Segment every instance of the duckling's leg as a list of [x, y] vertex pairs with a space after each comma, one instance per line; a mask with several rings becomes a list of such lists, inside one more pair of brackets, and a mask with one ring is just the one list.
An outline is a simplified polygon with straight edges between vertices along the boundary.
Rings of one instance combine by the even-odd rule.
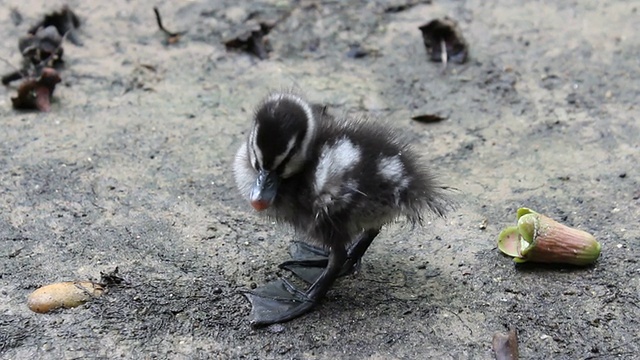
[[364, 231], [361, 233], [357, 241], [353, 243], [348, 252], [348, 257], [342, 269], [349, 269], [349, 274], [356, 271], [360, 266], [362, 257], [368, 249], [371, 244], [380, 232], [380, 228], [376, 229], [372, 229]]
[[338, 277], [347, 258], [347, 252], [342, 246], [333, 246], [328, 257], [327, 266], [313, 284], [304, 292], [296, 288], [285, 279], [280, 279], [245, 294], [252, 306], [250, 317], [251, 324], [255, 326], [261, 326], [288, 321], [310, 312], [330, 288]]
[[[310, 284], [314, 283], [322, 273], [328, 262], [328, 252], [323, 249], [301, 242], [294, 242], [290, 248], [290, 253], [293, 259], [282, 263], [279, 267], [290, 271], [303, 280]], [[354, 241], [347, 254], [347, 260], [343, 266], [339, 275], [340, 277], [352, 274], [358, 270], [360, 266], [362, 257], [379, 232], [379, 229], [375, 229], [361, 232]]]

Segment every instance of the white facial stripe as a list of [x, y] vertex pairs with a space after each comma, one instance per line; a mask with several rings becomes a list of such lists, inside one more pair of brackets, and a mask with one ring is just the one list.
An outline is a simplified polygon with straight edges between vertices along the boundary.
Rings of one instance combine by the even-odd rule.
[[257, 123], [252, 130], [249, 140], [250, 145], [249, 156], [251, 161], [252, 167], [256, 162], [257, 161], [260, 168], [263, 168], [263, 156], [260, 149], [257, 145], [257, 135], [259, 126]]
[[283, 160], [287, 157], [295, 145], [297, 136], [297, 133], [296, 135], [292, 137], [289, 141], [287, 145], [287, 147], [283, 153], [275, 157], [274, 162], [272, 166], [273, 169], [278, 168], [281, 164]]
[[320, 194], [326, 183], [334, 178], [341, 178], [344, 173], [354, 167], [360, 161], [361, 155], [361, 151], [346, 137], [339, 140], [334, 144], [330, 146], [325, 146], [321, 152], [320, 159], [315, 175], [315, 187], [316, 193]]

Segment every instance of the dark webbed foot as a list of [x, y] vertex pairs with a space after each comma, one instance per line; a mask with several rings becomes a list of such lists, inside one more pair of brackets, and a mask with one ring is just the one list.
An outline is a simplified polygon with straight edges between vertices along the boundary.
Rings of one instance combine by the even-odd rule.
[[[279, 265], [279, 267], [290, 271], [303, 280], [310, 284], [314, 283], [319, 277], [327, 265], [329, 253], [324, 249], [301, 242], [293, 242], [289, 249], [292, 260], [286, 261]], [[362, 256], [366, 251], [373, 240], [377, 235], [380, 230], [372, 230], [361, 232], [354, 241], [347, 254], [347, 259], [343, 265], [338, 276], [340, 277], [352, 274], [360, 268]]]
[[248, 299], [252, 306], [250, 317], [250, 321], [253, 326], [262, 326], [277, 323], [285, 322], [309, 312], [315, 305], [315, 301], [307, 297], [306, 294], [300, 291], [287, 281], [283, 279], [278, 279], [254, 290], [244, 294]]
[[331, 287], [337, 278], [353, 271], [362, 256], [379, 231], [366, 231], [360, 234], [349, 250], [339, 245], [345, 242], [336, 242], [328, 254], [324, 250], [305, 244], [297, 243], [291, 248], [291, 253], [294, 260], [283, 263], [281, 267], [290, 270], [307, 282], [311, 284], [305, 292], [299, 290], [285, 279], [279, 279], [250, 292], [245, 293], [252, 306], [250, 321], [253, 326], [261, 326], [288, 321], [310, 312]]
[[288, 321], [300, 316], [312, 310], [315, 305], [320, 301], [338, 277], [342, 267], [346, 260], [348, 254], [344, 248], [335, 246], [328, 255], [326, 266], [320, 275], [309, 287], [305, 292], [300, 291], [285, 279], [279, 279], [245, 294], [252, 305], [250, 320], [253, 326], [261, 326]]
[[[292, 260], [286, 261], [279, 265], [280, 268], [288, 270], [307, 283], [312, 284], [318, 279], [327, 266], [329, 253], [324, 249], [301, 242], [296, 241], [291, 244], [289, 250]], [[341, 277], [354, 273], [359, 268], [360, 262], [359, 259], [356, 263], [348, 267], [344, 266], [338, 276]]]

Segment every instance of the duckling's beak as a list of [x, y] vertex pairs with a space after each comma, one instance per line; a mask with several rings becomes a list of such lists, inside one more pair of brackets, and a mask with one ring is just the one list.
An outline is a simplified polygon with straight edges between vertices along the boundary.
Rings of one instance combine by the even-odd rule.
[[279, 181], [278, 174], [274, 171], [260, 170], [258, 176], [250, 194], [250, 203], [258, 212], [266, 209], [273, 204], [277, 193], [277, 189]]

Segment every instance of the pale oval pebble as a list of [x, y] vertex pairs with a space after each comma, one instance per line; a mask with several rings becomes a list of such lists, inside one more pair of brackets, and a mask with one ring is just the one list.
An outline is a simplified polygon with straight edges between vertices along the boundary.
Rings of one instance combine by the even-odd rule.
[[37, 289], [29, 295], [27, 302], [29, 309], [38, 313], [45, 313], [62, 307], [67, 308], [76, 307], [90, 300], [103, 294], [105, 288], [101, 285], [90, 281], [68, 281], [47, 285]]

